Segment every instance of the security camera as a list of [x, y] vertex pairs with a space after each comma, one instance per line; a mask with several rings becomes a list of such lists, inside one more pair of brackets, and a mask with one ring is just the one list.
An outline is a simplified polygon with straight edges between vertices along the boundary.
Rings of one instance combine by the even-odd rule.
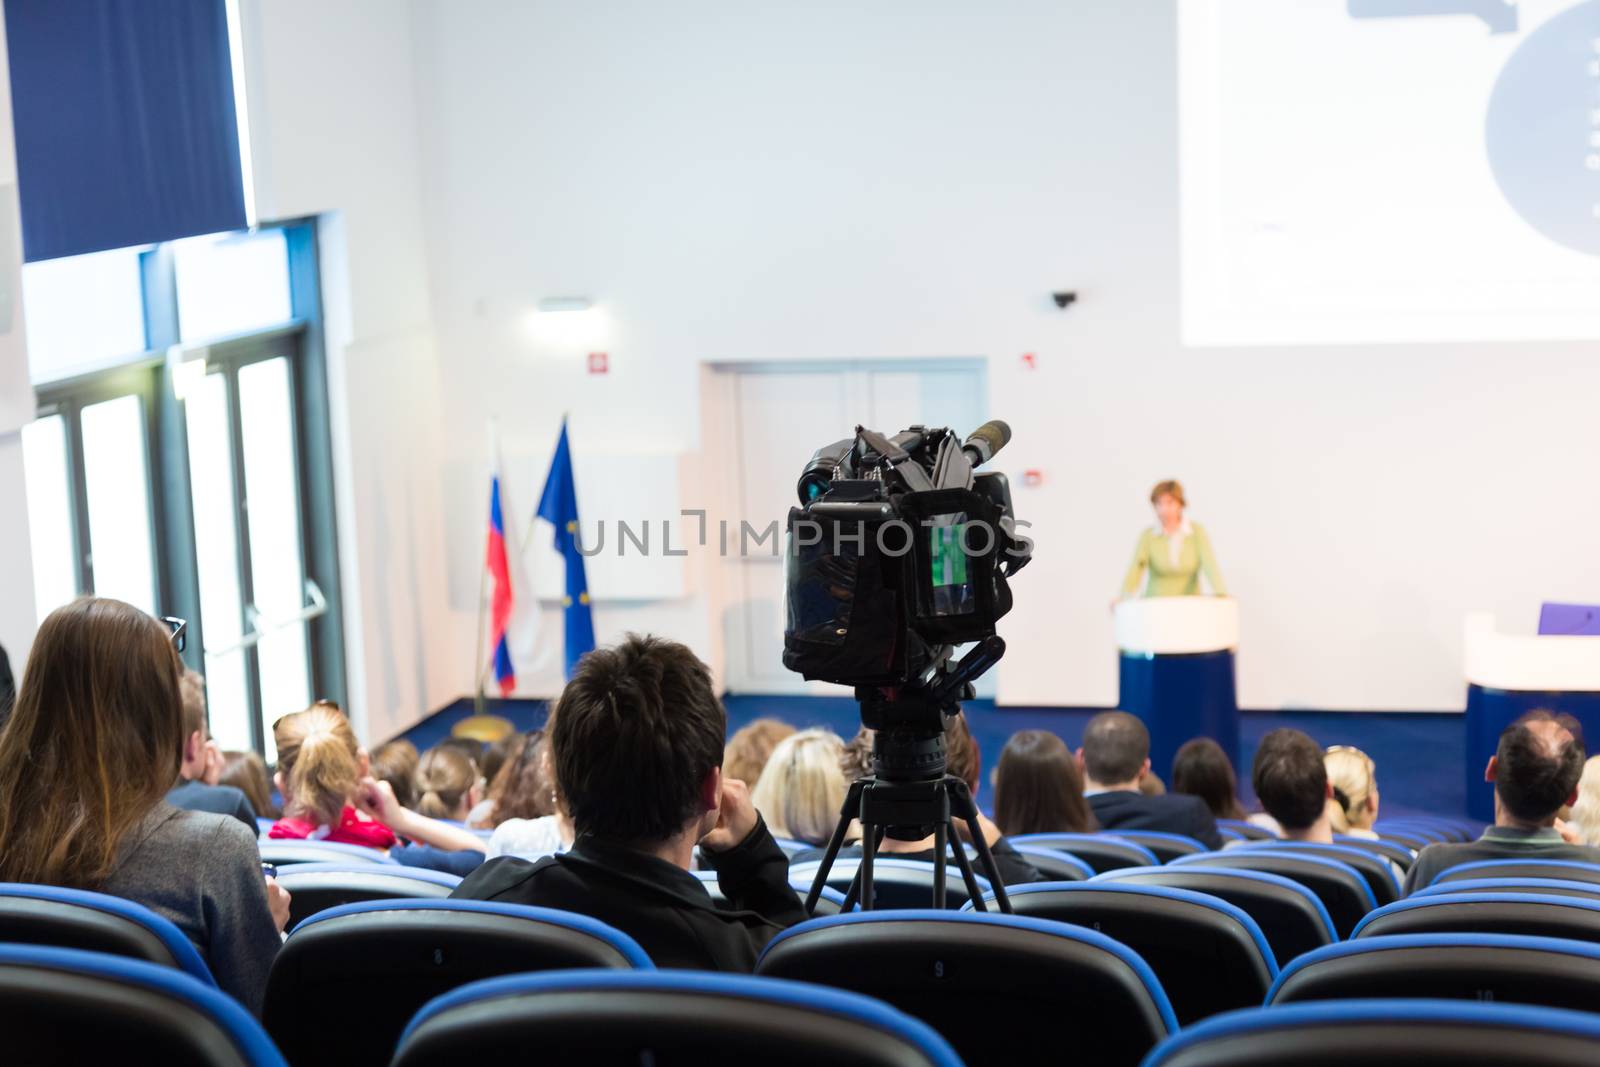
[[1076, 291], [1056, 291], [1051, 294], [1057, 307], [1064, 310], [1078, 299]]

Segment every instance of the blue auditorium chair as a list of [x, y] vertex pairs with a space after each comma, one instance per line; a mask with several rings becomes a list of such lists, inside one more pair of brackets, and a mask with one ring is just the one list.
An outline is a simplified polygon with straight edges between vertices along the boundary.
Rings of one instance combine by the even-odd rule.
[[1152, 852], [1160, 863], [1168, 863], [1181, 856], [1210, 851], [1204, 843], [1188, 835], [1156, 831], [1120, 829], [1108, 833], [1118, 839], [1140, 845]]
[[290, 893], [290, 928], [319, 912], [338, 905], [386, 899], [445, 899], [461, 881], [460, 877], [421, 868], [358, 864], [317, 863], [294, 865], [280, 869], [277, 877], [280, 885]]
[[1600, 884], [1549, 878], [1483, 878], [1441, 882], [1413, 891], [1411, 898], [1468, 893], [1522, 893], [1577, 897], [1600, 900]]
[[1448, 842], [1445, 834], [1434, 828], [1428, 828], [1412, 823], [1380, 820], [1372, 826], [1382, 839], [1397, 841], [1418, 850], [1429, 844]]
[[1226, 830], [1245, 840], [1278, 840], [1277, 835], [1267, 829], [1244, 820], [1220, 819], [1215, 820], [1219, 832]]
[[652, 969], [650, 958], [631, 937], [595, 919], [558, 910], [476, 900], [386, 900], [344, 905], [321, 911], [296, 927], [273, 964], [264, 1001], [263, 1021], [282, 1051], [298, 1067], [316, 1064], [344, 1065], [387, 1064], [407, 1020], [430, 999], [472, 981], [513, 973], [569, 969]]
[[296, 840], [264, 840], [257, 843], [262, 861], [279, 866], [304, 863], [367, 863], [381, 865], [399, 865], [396, 861], [377, 849], [343, 843], [294, 839]]
[[453, 1067], [460, 1064], [564, 1063], [585, 1064], [692, 1064], [702, 1067], [769, 1065], [776, 1067], [963, 1067], [949, 1043], [927, 1025], [875, 999], [828, 988], [758, 977], [683, 971], [571, 971], [558, 973], [509, 976], [471, 983], [428, 1003], [412, 1020], [401, 1039], [392, 1067]]
[[1372, 891], [1363, 875], [1350, 865], [1342, 861], [1285, 849], [1246, 846], [1217, 852], [1180, 857], [1169, 866], [1177, 867], [1200, 866], [1252, 870], [1280, 875], [1302, 883], [1321, 899], [1340, 937], [1347, 937], [1363, 917], [1376, 906]]
[[1328, 1067], [1357, 1063], [1365, 1067], [1416, 1067], [1423, 1064], [1462, 1067], [1590, 1067], [1600, 1059], [1600, 1015], [1526, 1005], [1452, 1001], [1371, 999], [1340, 1002], [1290, 1004], [1233, 1012], [1201, 1022], [1163, 1043], [1145, 1062], [1144, 1067]]
[[1568, 896], [1516, 893], [1467, 893], [1413, 896], [1370, 913], [1354, 931], [1352, 938], [1422, 933], [1501, 933], [1600, 942], [1600, 901]]
[[1370, 937], [1328, 946], [1295, 959], [1283, 970], [1266, 999], [1267, 1004], [1364, 998], [1421, 998], [1505, 1002], [1588, 1010], [1600, 1003], [1600, 944], [1565, 939], [1498, 934], [1443, 933]]
[[1053, 881], [1076, 881], [1087, 880], [1096, 874], [1093, 867], [1067, 852], [1028, 844], [1013, 845], [1014, 850], [1031, 864], [1037, 870]]
[[262, 840], [268, 840], [266, 836], [270, 831], [277, 821], [276, 819], [262, 817], [258, 817], [256, 821], [258, 832]]
[[791, 858], [801, 853], [817, 848], [818, 846], [797, 840], [782, 838], [773, 838], [785, 855]]
[[1262, 848], [1320, 856], [1342, 862], [1356, 869], [1366, 881], [1376, 907], [1391, 903], [1401, 896], [1401, 883], [1388, 859], [1370, 851], [1344, 844], [1328, 844], [1293, 841], [1278, 841], [1267, 843], [1249, 843], [1237, 847], [1241, 849], [1258, 849]]
[[155, 1063], [193, 1067], [286, 1067], [283, 1059], [258, 1023], [231, 997], [175, 968], [103, 953], [35, 945], [0, 945], [0, 1019], [5, 1019], [3, 1062], [17, 1064], [92, 1064]]
[[1157, 867], [1122, 869], [1098, 876], [1095, 881], [1123, 882], [1184, 889], [1214, 896], [1238, 907], [1256, 921], [1280, 966], [1298, 955], [1337, 940], [1338, 935], [1321, 899], [1303, 884], [1279, 875], [1249, 870], [1195, 866], [1172, 865]]
[[1458, 880], [1493, 878], [1535, 878], [1585, 882], [1600, 884], [1600, 865], [1573, 861], [1530, 859], [1498, 859], [1467, 862], [1447, 868], [1436, 875], [1430, 884], [1435, 885]]
[[1397, 842], [1366, 838], [1350, 835], [1334, 834], [1334, 843], [1364, 850], [1391, 860], [1403, 872], [1408, 871], [1415, 861], [1416, 853], [1413, 849]]
[[[874, 857], [873, 868], [875, 907], [879, 909], [913, 908], [918, 909], [931, 907], [934, 866], [931, 862], [894, 857], [886, 853]], [[857, 858], [840, 858], [831, 866], [826, 884], [846, 895], [859, 866]], [[952, 909], [959, 908], [970, 899], [962, 876], [952, 860], [946, 868], [946, 906]], [[809, 886], [821, 862], [814, 860], [790, 865], [790, 881]], [[975, 876], [980, 893], [988, 894], [992, 887], [986, 878]]]
[[172, 922], [145, 906], [117, 896], [75, 889], [19, 883], [0, 883], [0, 943], [45, 945], [86, 950], [132, 958], [181, 970], [206, 985], [215, 985], [211, 972], [194, 946]]
[[949, 1040], [968, 1064], [1011, 1064], [1035, 1060], [1045, 1048], [1064, 1052], [1061, 1043], [1069, 1034], [1072, 1060], [1100, 1065], [1135, 1064], [1158, 1041], [1178, 1028], [1177, 1019], [1154, 972], [1134, 951], [1105, 935], [1086, 928], [1027, 916], [930, 910], [855, 913], [807, 921], [778, 934], [766, 947], [755, 969], [759, 975], [825, 984], [880, 998], [929, 1023]]
[[1158, 865], [1162, 862], [1150, 849], [1115, 835], [1100, 833], [1062, 833], [1025, 834], [1007, 838], [1013, 846], [1029, 845], [1066, 852], [1087, 864], [1098, 874], [1115, 869]]
[[[698, 870], [691, 873], [704, 885], [714, 904], [720, 908], [728, 908], [732, 906], [721, 890], [718, 876], [715, 871]], [[821, 915], [837, 914], [841, 909], [844, 899], [844, 893], [830, 886], [824, 885], [818, 900], [816, 914]], [[791, 877], [790, 883], [803, 905], [811, 884], [809, 879], [803, 882]]]
[[1130, 881], [1100, 880], [1091, 882], [1039, 883], [1011, 888], [1010, 898], [1015, 914], [1070, 923], [1094, 929], [1131, 948], [1151, 967], [1168, 997], [1181, 1026], [1227, 1010], [1260, 1004], [1278, 971], [1273, 952], [1255, 921], [1241, 909], [1215, 896], [1189, 890], [1138, 884]]

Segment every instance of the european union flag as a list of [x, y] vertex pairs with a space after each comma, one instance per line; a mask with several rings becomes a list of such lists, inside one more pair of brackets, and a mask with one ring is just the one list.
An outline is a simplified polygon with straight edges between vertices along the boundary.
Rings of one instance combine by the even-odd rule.
[[579, 520], [567, 426], [564, 418], [561, 431], [536, 514], [551, 523], [555, 529], [554, 546], [564, 557], [566, 570], [563, 603], [565, 627], [564, 646], [565, 676], [570, 678], [577, 661], [596, 646], [583, 556], [579, 550]]

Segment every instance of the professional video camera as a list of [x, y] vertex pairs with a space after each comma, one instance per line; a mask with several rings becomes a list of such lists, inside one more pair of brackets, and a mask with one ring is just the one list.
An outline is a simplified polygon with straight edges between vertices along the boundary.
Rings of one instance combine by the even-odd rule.
[[[864, 726], [874, 732], [873, 773], [853, 783], [806, 906], [813, 908], [852, 819], [861, 819], [863, 860], [848, 896], [872, 907], [872, 858], [884, 835], [910, 842], [935, 837], [934, 907], [945, 904], [945, 844], [953, 838], [952, 811], [966, 823], [1001, 910], [1010, 910], [965, 782], [946, 774], [945, 720], [960, 713], [960, 700], [972, 698], [971, 682], [997, 662], [1005, 647], [994, 626], [1012, 604], [1008, 579], [1030, 560], [1031, 542], [1017, 533], [1007, 479], [999, 472], [974, 473], [1010, 440], [1010, 427], [995, 419], [961, 442], [950, 429], [914, 426], [890, 438], [858, 426], [855, 435], [817, 450], [798, 481], [800, 505], [788, 513], [786, 666], [806, 677], [854, 686]], [[965, 851], [957, 846], [954, 855], [976, 908], [983, 906]], [[957, 645], [975, 643], [959, 662], [950, 662]]]

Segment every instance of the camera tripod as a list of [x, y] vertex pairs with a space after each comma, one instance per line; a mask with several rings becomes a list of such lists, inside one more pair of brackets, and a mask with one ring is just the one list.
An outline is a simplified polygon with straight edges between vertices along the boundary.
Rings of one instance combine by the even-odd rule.
[[857, 689], [864, 726], [875, 730], [873, 756], [875, 772], [853, 781], [805, 902], [806, 913], [812, 913], [853, 820], [861, 821], [863, 855], [842, 907], [845, 912], [858, 902], [862, 911], [874, 908], [873, 864], [884, 837], [917, 842], [932, 834], [934, 841], [932, 908], [946, 907], [947, 846], [951, 848], [974, 910], [988, 910], [954, 821], [958, 819], [967, 826], [982, 872], [991, 884], [998, 911], [1009, 913], [1012, 909], [992, 853], [980, 827], [977, 808], [966, 782], [946, 772], [944, 719], [960, 713], [959, 696], [971, 697], [970, 682], [1000, 659], [1005, 647], [999, 636], [989, 636], [968, 653], [955, 668], [927, 683], [913, 683], [890, 692], [874, 689]]

